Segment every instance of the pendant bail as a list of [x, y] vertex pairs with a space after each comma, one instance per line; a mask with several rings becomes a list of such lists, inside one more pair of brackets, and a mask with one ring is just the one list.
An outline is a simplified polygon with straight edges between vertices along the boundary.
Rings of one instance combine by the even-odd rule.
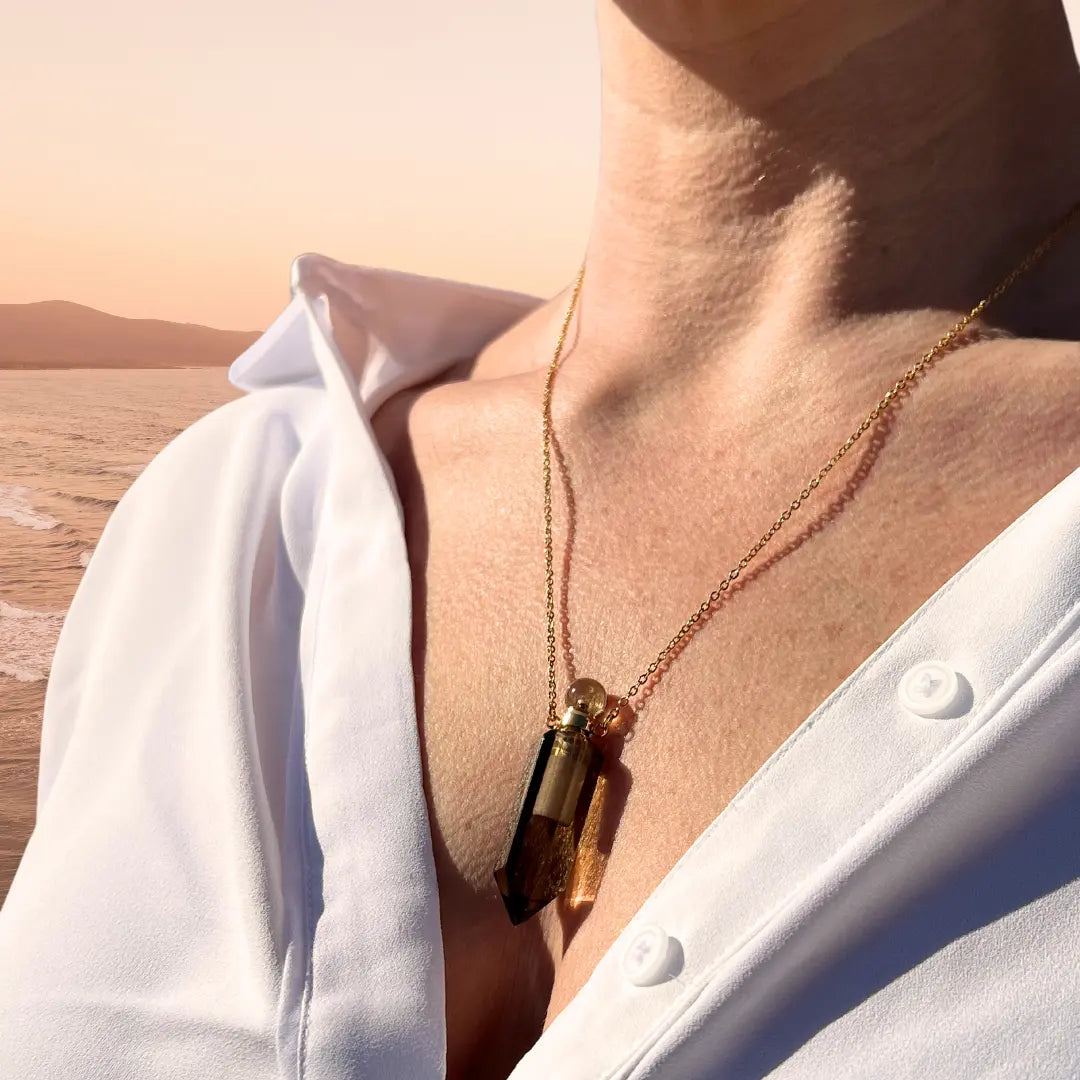
[[565, 711], [559, 724], [560, 729], [574, 729], [588, 731], [590, 727], [590, 718], [588, 714], [578, 709], [574, 706], [570, 706]]

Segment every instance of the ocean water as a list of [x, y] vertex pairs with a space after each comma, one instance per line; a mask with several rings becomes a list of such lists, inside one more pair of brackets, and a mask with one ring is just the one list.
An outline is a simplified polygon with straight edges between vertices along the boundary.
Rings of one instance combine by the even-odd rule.
[[0, 371], [0, 902], [6, 893], [33, 823], [39, 741], [44, 694], [53, 651], [65, 613], [107, 519], [128, 486], [158, 451], [199, 417], [241, 394], [227, 382], [225, 368], [224, 369]]

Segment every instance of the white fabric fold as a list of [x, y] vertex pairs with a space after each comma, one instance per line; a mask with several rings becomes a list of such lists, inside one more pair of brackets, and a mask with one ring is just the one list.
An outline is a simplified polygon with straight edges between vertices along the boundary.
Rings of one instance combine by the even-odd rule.
[[540, 300], [523, 294], [344, 264], [311, 253], [294, 260], [291, 301], [263, 335], [230, 366], [229, 379], [249, 393], [198, 420], [163, 449], [129, 488], [107, 523], [63, 624], [46, 693], [37, 824], [0, 916], [0, 1076], [133, 1078], [441, 1077], [445, 1051], [442, 957], [436, 885], [421, 775], [411, 664], [411, 584], [395, 485], [368, 419], [386, 396], [472, 353]]

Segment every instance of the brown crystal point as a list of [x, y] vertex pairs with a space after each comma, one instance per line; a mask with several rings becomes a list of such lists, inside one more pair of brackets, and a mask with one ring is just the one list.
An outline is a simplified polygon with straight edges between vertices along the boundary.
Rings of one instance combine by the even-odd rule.
[[564, 890], [572, 868], [583, 821], [596, 779], [602, 756], [584, 730], [566, 727], [548, 730], [541, 739], [536, 756], [525, 772], [517, 806], [502, 857], [494, 873], [495, 879], [510, 919], [516, 926], [533, 916]]
[[600, 774], [595, 781], [595, 788], [585, 815], [573, 866], [564, 894], [570, 909], [578, 909], [593, 904], [596, 900], [609, 853], [601, 849], [603, 825], [611, 798], [610, 784], [606, 776]]

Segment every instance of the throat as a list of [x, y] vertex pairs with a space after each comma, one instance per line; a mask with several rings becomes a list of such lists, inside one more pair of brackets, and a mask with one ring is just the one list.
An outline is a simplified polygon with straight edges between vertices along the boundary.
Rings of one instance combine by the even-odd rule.
[[[604, 83], [600, 174], [575, 346], [596, 359], [595, 383], [623, 374], [633, 385], [647, 385], [651, 371], [693, 381], [706, 357], [723, 356], [737, 340], [768, 354], [774, 345], [763, 326], [811, 341], [850, 320], [903, 311], [969, 311], [1080, 196], [1080, 76], [1059, 0], [1007, 0], [992, 9], [976, 1], [768, 3], [744, 16], [729, 2], [687, 7], [606, 0], [600, 6]], [[1071, 289], [1080, 260], [1075, 244], [1070, 257], [1044, 272], [1039, 286], [995, 304], [994, 318], [1011, 336], [1075, 338], [1078, 317]], [[965, 41], [964, 63], [955, 61], [957, 40]]]

